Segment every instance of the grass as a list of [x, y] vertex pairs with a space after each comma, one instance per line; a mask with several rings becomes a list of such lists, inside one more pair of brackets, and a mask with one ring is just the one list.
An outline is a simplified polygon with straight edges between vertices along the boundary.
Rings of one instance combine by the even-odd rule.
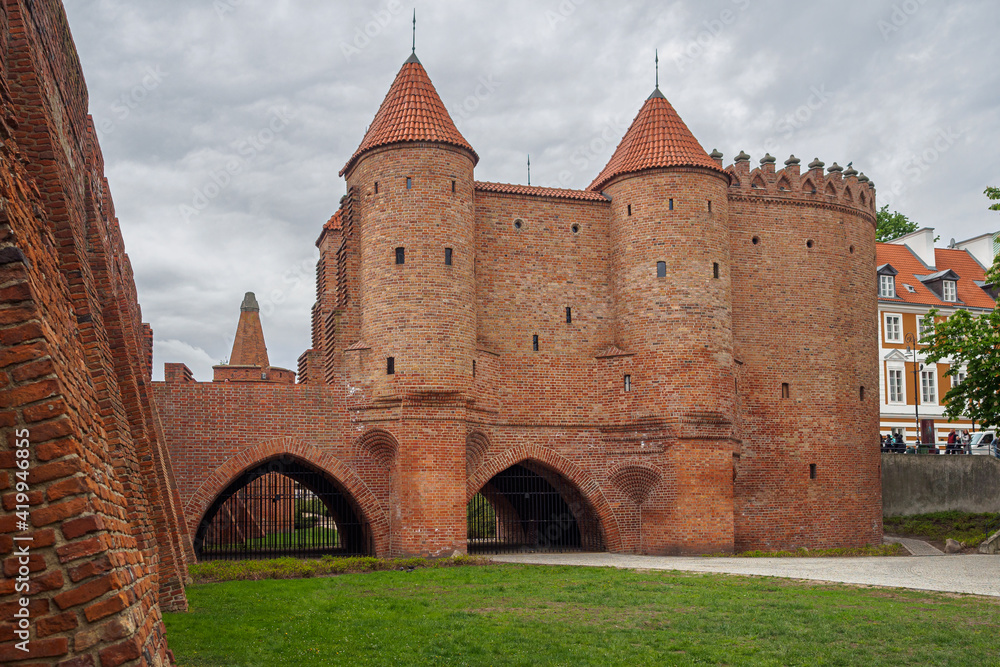
[[590, 568], [493, 565], [486, 567], [433, 568], [281, 581], [237, 581], [188, 587], [191, 612], [165, 614], [170, 645], [180, 666], [383, 665], [857, 665], [946, 665], [997, 664], [997, 632], [1000, 627], [1000, 601], [990, 598], [797, 582], [780, 579]]
[[928, 539], [942, 542], [950, 538], [962, 543], [965, 547], [976, 547], [1000, 528], [1000, 514], [983, 513], [979, 514], [951, 511], [909, 516], [883, 517], [884, 532]]
[[324, 556], [318, 559], [303, 559], [290, 557], [262, 560], [220, 561], [210, 561], [189, 565], [189, 572], [194, 583], [208, 583], [241, 580], [284, 579], [305, 578], [340, 574], [398, 570], [412, 570], [418, 568], [463, 566], [468, 565], [484, 565], [488, 563], [487, 559], [473, 556], [461, 556], [445, 559], [410, 558], [402, 559], [384, 559], [363, 556], [355, 557], [342, 557]]

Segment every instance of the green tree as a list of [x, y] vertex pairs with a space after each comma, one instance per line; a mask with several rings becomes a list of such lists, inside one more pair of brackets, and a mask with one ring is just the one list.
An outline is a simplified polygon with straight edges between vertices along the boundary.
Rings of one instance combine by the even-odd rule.
[[909, 220], [905, 215], [897, 211], [889, 213], [889, 205], [887, 204], [878, 210], [876, 216], [877, 220], [876, 239], [879, 242], [887, 242], [918, 230], [918, 224]]
[[[994, 187], [987, 187], [984, 193], [991, 200], [995, 201], [1000, 200], [1000, 188]], [[996, 203], [989, 206], [990, 210], [1000, 211], [1000, 203]]]

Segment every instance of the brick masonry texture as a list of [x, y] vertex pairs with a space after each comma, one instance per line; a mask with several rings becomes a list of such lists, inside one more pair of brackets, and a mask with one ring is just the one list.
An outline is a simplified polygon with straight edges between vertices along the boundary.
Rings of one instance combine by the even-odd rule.
[[617, 552], [676, 554], [775, 548], [853, 546], [881, 541], [879, 454], [870, 446], [878, 432], [876, 333], [874, 189], [862, 175], [819, 165], [802, 173], [796, 160], [777, 173], [770, 158], [753, 170], [742, 154], [731, 167], [704, 152], [665, 99], [653, 94], [593, 189], [577, 191], [475, 182], [476, 156], [452, 123], [420, 63], [409, 59], [376, 117], [409, 119], [399, 127], [379, 121], [343, 170], [349, 191], [320, 233], [311, 347], [299, 359], [298, 385], [195, 381], [184, 365], [167, 363], [165, 382], [153, 384], [190, 534], [216, 498], [242, 471], [276, 459], [302, 460], [328, 473], [352, 496], [372, 531], [378, 555], [445, 555], [466, 550], [466, 504], [493, 476], [519, 462], [542, 475], [561, 492], [578, 518], [596, 517], [604, 547]]
[[[88, 105], [87, 92], [62, 5], [58, 0], [7, 0], [0, 3], [0, 305], [0, 490], [3, 500], [0, 548], [5, 574], [0, 592], [0, 662], [29, 664], [156, 665], [173, 663], [165, 638], [161, 610], [186, 610], [184, 590], [187, 562], [194, 557], [158, 415], [151, 397], [151, 328], [142, 323], [130, 262], [126, 255]], [[25, 654], [14, 647], [12, 616], [21, 593], [15, 594], [12, 534], [31, 534], [31, 651]], [[18, 531], [13, 512], [16, 433], [30, 432], [30, 532]]]

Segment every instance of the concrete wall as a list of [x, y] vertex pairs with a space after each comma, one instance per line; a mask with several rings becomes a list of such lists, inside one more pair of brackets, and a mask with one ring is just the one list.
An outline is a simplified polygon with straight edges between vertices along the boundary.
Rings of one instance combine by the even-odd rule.
[[883, 512], [884, 516], [911, 515], [952, 510], [971, 512], [1000, 512], [1000, 459], [984, 456], [933, 456], [882, 454], [882, 480]]

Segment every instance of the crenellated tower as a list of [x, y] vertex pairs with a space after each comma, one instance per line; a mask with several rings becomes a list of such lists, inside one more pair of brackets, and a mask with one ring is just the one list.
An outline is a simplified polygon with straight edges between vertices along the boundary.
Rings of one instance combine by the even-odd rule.
[[[704, 150], [657, 86], [645, 102], [608, 164], [589, 188], [611, 197], [610, 248], [616, 347], [635, 355], [635, 377], [630, 379], [645, 395], [635, 421], [657, 424], [666, 444], [663, 465], [677, 473], [677, 499], [665, 505], [660, 517], [649, 517], [647, 549], [651, 551], [680, 552], [732, 548], [733, 375], [733, 342], [727, 193], [730, 177]], [[681, 536], [672, 531], [683, 514], [700, 516], [700, 527]]]

